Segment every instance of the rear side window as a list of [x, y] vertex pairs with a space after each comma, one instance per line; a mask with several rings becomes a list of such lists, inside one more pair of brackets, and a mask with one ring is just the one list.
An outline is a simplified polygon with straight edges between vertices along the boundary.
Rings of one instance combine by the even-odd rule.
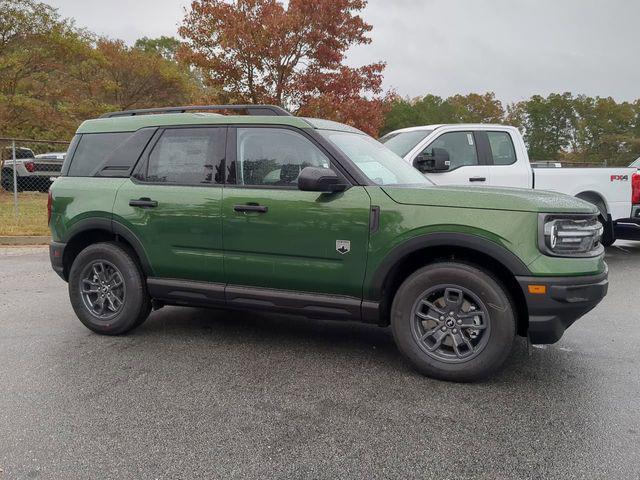
[[92, 176], [109, 155], [133, 134], [130, 132], [118, 132], [116, 133], [105, 133], [83, 134], [78, 143], [68, 172], [68, 176]]
[[222, 183], [222, 165], [225, 157], [226, 141], [226, 127], [208, 127], [206, 128], [181, 128], [165, 130], [153, 149], [149, 157], [145, 181], [149, 182], [188, 185], [195, 185], [218, 184]]
[[516, 162], [516, 156], [515, 151], [511, 137], [507, 132], [487, 132], [488, 139], [492, 154], [494, 165], [510, 165]]

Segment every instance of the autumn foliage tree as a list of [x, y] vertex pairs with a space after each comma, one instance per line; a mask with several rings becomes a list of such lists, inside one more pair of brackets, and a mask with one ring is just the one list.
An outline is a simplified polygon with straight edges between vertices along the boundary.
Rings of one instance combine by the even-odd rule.
[[195, 98], [198, 87], [188, 69], [165, 57], [162, 48], [166, 43], [162, 38], [157, 41], [145, 39], [139, 47], [130, 47], [119, 41], [100, 38], [75, 26], [72, 20], [61, 18], [54, 8], [35, 0], [0, 0], [0, 136], [48, 139], [70, 139], [81, 120], [95, 117], [107, 111], [129, 108], [139, 108], [189, 103]]
[[366, 0], [290, 0], [286, 6], [279, 0], [236, 0], [230, 3], [222, 0], [194, 0], [178, 32], [185, 41], [177, 57], [197, 69], [204, 84], [221, 101], [227, 103], [267, 103], [280, 105], [300, 115], [316, 115], [345, 122], [375, 135], [383, 122], [382, 75], [385, 65], [381, 62], [356, 68], [344, 65], [346, 52], [351, 46], [370, 43], [368, 35], [372, 27], [357, 14], [366, 6]]
[[396, 96], [391, 100], [389, 110], [385, 118], [383, 134], [396, 129], [412, 126], [445, 123], [500, 123], [504, 120], [505, 111], [500, 101], [496, 99], [494, 92], [488, 92], [484, 94], [471, 93], [466, 95], [459, 94], [446, 98], [430, 94], [414, 99], [404, 99]]
[[117, 40], [99, 39], [97, 43], [97, 50], [107, 64], [101, 73], [105, 87], [102, 92], [104, 102], [121, 110], [146, 107], [188, 103], [195, 92], [187, 71], [174, 62], [166, 60], [160, 52], [151, 52], [138, 48], [132, 48]]

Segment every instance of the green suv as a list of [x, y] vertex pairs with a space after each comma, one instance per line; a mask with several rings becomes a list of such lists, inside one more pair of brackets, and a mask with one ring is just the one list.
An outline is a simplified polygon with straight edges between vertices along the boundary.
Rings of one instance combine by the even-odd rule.
[[[421, 373], [441, 379], [469, 382], [485, 377], [501, 365], [509, 354], [516, 334], [529, 337], [533, 343], [555, 343], [574, 321], [596, 306], [606, 293], [608, 284], [596, 207], [569, 196], [530, 190], [471, 187], [438, 187], [374, 139], [349, 126], [325, 120], [294, 117], [276, 106], [214, 106], [142, 110], [113, 113], [82, 123], [69, 149], [61, 175], [50, 188], [51, 261], [55, 271], [68, 283], [71, 303], [79, 319], [90, 329], [101, 334], [120, 335], [140, 325], [154, 308], [171, 305], [269, 310], [317, 318], [358, 321], [391, 327], [398, 348]], [[203, 111], [221, 110], [234, 115], [207, 114]]]

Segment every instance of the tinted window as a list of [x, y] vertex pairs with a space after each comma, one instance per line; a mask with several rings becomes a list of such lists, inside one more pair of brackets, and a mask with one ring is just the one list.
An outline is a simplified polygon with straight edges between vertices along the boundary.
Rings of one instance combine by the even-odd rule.
[[433, 149], [436, 148], [444, 149], [448, 152], [450, 161], [450, 170], [463, 166], [469, 166], [478, 165], [478, 158], [474, 138], [472, 132], [450, 132], [442, 135], [436, 139], [428, 146], [424, 149], [422, 153], [433, 157]]
[[292, 186], [296, 186], [298, 176], [301, 170], [308, 166], [323, 167], [328, 168], [330, 164], [328, 159], [319, 148], [315, 146], [312, 142], [300, 134], [290, 130], [273, 128], [238, 128], [237, 133], [237, 160], [234, 165], [230, 165], [228, 182], [241, 185]]
[[107, 133], [83, 134], [78, 143], [68, 173], [69, 176], [90, 176], [94, 174], [96, 170], [104, 161], [111, 152], [117, 148], [128, 138], [133, 134], [130, 132], [119, 132], [117, 133]]
[[487, 132], [489, 142], [492, 153], [493, 161], [494, 165], [509, 165], [515, 163], [516, 159], [516, 156], [511, 137], [507, 132]]
[[98, 176], [121, 177], [129, 177], [132, 170], [143, 151], [155, 132], [156, 128], [144, 128], [137, 131], [108, 155], [105, 161], [99, 168]]
[[225, 154], [226, 136], [226, 128], [182, 128], [166, 130], [154, 147], [150, 155], [147, 168], [146, 181], [153, 182], [196, 185], [222, 183], [220, 173]]
[[385, 146], [398, 155], [403, 157], [407, 154], [432, 132], [434, 130], [417, 130], [413, 131], [401, 132], [387, 134], [378, 141], [385, 144]]

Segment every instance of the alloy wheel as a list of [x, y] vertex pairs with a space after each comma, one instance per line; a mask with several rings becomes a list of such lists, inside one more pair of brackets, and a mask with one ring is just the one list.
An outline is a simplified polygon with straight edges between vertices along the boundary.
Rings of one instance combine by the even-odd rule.
[[412, 332], [414, 338], [422, 350], [428, 355], [440, 361], [448, 363], [459, 363], [468, 361], [480, 354], [488, 342], [490, 334], [491, 319], [487, 307], [476, 294], [463, 287], [455, 285], [437, 285], [422, 293], [416, 301], [412, 310]]

